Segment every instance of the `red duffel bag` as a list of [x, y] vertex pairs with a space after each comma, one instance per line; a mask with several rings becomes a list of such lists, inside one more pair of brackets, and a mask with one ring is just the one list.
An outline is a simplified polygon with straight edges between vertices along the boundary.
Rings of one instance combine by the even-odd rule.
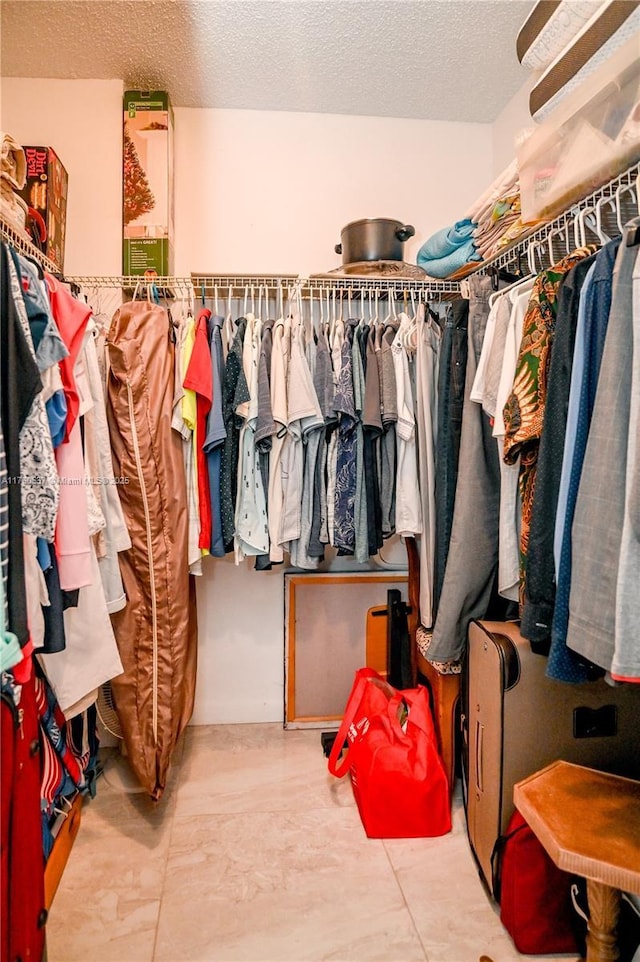
[[[329, 771], [339, 778], [350, 772], [355, 798], [366, 834], [372, 838], [428, 837], [443, 835], [451, 830], [451, 818], [448, 780], [438, 751], [427, 689], [423, 687], [397, 691], [372, 669], [364, 668], [358, 671], [328, 763]], [[340, 752], [346, 741], [349, 747], [345, 758], [339, 763]]]

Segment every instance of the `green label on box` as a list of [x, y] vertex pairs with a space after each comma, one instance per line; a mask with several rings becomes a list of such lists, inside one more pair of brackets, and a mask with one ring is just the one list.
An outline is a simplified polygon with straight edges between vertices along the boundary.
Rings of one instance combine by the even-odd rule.
[[154, 239], [125, 239], [123, 243], [123, 272], [125, 276], [141, 275], [148, 270], [153, 270], [160, 276], [166, 276], [170, 274], [169, 261], [169, 241], [165, 238], [158, 238]]
[[136, 111], [157, 110], [169, 110], [169, 97], [167, 92], [161, 91], [153, 91], [131, 90], [124, 93], [124, 105], [129, 117], [134, 118], [136, 115]]

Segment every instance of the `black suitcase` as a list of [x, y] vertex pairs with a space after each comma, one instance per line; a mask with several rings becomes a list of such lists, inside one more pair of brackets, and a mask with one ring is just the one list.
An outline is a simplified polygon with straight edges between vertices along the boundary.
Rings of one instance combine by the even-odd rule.
[[492, 858], [499, 837], [503, 835], [513, 810], [513, 784], [556, 760], [562, 759], [617, 774], [640, 779], [640, 689], [632, 685], [613, 687], [602, 680], [574, 686], [545, 677], [546, 658], [533, 653], [514, 622], [471, 622], [468, 635], [468, 652], [461, 717], [462, 735], [462, 778], [469, 840], [482, 877], [493, 896]]

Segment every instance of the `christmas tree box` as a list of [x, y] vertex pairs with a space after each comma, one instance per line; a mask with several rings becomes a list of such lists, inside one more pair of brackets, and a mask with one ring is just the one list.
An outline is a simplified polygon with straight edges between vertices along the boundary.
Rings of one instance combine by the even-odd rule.
[[131, 90], [124, 93], [123, 190], [123, 273], [128, 276], [142, 274], [151, 269], [163, 277], [173, 272], [173, 234], [174, 212], [173, 181], [173, 113], [167, 92]]
[[26, 159], [26, 181], [24, 186], [19, 192], [29, 207], [42, 219], [40, 236], [45, 238], [41, 247], [46, 256], [63, 272], [65, 243], [68, 182], [67, 171], [51, 146], [33, 146], [23, 145]]

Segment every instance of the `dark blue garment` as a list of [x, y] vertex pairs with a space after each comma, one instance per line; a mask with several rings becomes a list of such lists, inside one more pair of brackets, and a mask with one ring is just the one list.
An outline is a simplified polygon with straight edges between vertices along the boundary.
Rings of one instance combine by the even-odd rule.
[[226, 433], [222, 448], [220, 490], [223, 538], [226, 553], [234, 550], [235, 521], [235, 509], [237, 493], [240, 428], [243, 422], [236, 414], [236, 410], [239, 405], [251, 399], [244, 373], [242, 360], [243, 345], [247, 324], [246, 317], [237, 320], [236, 334], [226, 359], [222, 381], [222, 402], [223, 420]]
[[547, 671], [549, 677], [569, 682], [580, 683], [593, 677], [594, 669], [566, 646], [569, 617], [569, 601], [571, 581], [571, 532], [592, 414], [594, 405], [611, 304], [614, 265], [620, 241], [619, 237], [606, 245], [597, 255], [591, 282], [585, 291], [585, 318], [586, 324], [585, 353], [575, 445], [568, 492], [561, 556], [557, 579], [555, 606]]
[[354, 328], [358, 321], [348, 321], [345, 326], [345, 335], [341, 355], [341, 368], [336, 391], [334, 407], [339, 416], [334, 521], [334, 544], [340, 554], [353, 554], [355, 550], [355, 499], [357, 484], [356, 461], [356, 451], [358, 420], [355, 408], [352, 359]]
[[220, 490], [222, 446], [220, 445], [212, 450], [207, 451], [207, 458], [211, 507], [212, 531], [210, 553], [212, 557], [222, 557], [226, 554], [222, 529], [222, 520]]
[[54, 544], [47, 545], [49, 553], [49, 566], [44, 571], [44, 575], [50, 604], [42, 606], [42, 610], [44, 622], [44, 638], [42, 651], [46, 653], [54, 653], [63, 651], [66, 647], [65, 629], [63, 616], [66, 609], [72, 607], [77, 607], [79, 591], [67, 592], [61, 590]]
[[581, 291], [596, 254], [582, 260], [563, 277], [558, 292], [555, 334], [550, 351], [548, 385], [539, 450], [527, 554], [524, 593], [524, 602], [520, 630], [522, 635], [529, 640], [533, 651], [547, 656], [550, 649], [551, 631], [555, 599], [554, 528], [558, 504], [567, 421], [573, 360]]
[[435, 561], [433, 613], [434, 621], [443, 584], [452, 526], [458, 467], [468, 348], [468, 324], [469, 300], [462, 299], [454, 302], [443, 323], [437, 386], [437, 419], [435, 497], [436, 510]]

